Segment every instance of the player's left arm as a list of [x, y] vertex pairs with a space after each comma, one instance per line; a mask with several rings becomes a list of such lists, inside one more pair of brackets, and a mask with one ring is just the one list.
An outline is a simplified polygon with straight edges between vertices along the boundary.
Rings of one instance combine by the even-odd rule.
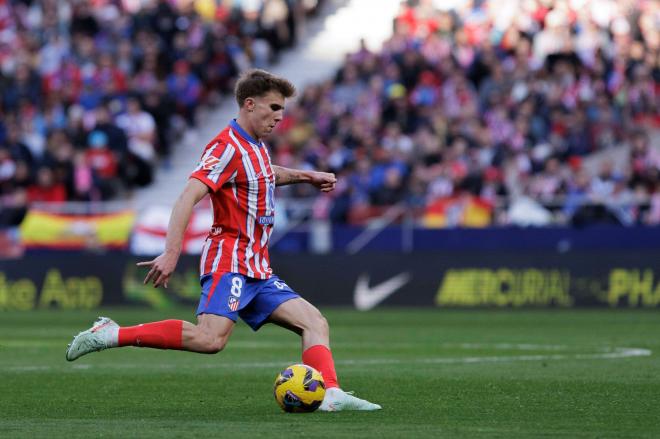
[[307, 171], [292, 169], [274, 165], [273, 170], [275, 175], [276, 185], [280, 186], [299, 183], [308, 183], [313, 185], [318, 188], [323, 192], [329, 192], [334, 190], [337, 180], [335, 174], [331, 173], [316, 171]]

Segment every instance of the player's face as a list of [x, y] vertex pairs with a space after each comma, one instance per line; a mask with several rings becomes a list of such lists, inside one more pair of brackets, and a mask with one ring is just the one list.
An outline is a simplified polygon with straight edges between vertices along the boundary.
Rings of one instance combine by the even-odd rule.
[[270, 135], [274, 128], [282, 119], [284, 111], [285, 98], [278, 92], [272, 91], [263, 96], [253, 98], [252, 112], [250, 114], [251, 123], [257, 137], [261, 138]]

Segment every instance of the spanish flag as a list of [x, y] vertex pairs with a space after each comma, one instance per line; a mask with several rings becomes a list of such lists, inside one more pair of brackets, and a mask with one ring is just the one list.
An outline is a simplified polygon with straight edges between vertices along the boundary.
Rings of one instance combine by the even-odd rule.
[[447, 197], [438, 199], [429, 203], [426, 207], [422, 222], [425, 227], [432, 228], [465, 227], [472, 228], [479, 228], [491, 226], [492, 220], [492, 205], [486, 200], [470, 195]]
[[22, 244], [28, 248], [78, 249], [91, 248], [108, 248], [119, 249], [126, 248], [135, 218], [135, 211], [127, 210], [108, 214], [86, 215], [67, 215], [31, 209], [19, 228]]

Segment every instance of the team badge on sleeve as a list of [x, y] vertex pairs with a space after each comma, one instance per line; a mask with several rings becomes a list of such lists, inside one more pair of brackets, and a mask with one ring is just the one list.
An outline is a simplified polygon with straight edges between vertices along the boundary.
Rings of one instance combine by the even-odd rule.
[[208, 156], [202, 161], [201, 166], [203, 170], [207, 170], [207, 171], [211, 170], [220, 162], [219, 158], [218, 158], [214, 156]]

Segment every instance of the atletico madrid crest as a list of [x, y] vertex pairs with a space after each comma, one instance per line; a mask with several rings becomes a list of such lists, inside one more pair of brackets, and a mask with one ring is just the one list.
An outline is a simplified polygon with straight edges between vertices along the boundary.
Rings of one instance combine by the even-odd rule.
[[237, 310], [239, 306], [239, 299], [233, 296], [230, 296], [228, 302], [228, 306], [231, 311], [237, 311]]

